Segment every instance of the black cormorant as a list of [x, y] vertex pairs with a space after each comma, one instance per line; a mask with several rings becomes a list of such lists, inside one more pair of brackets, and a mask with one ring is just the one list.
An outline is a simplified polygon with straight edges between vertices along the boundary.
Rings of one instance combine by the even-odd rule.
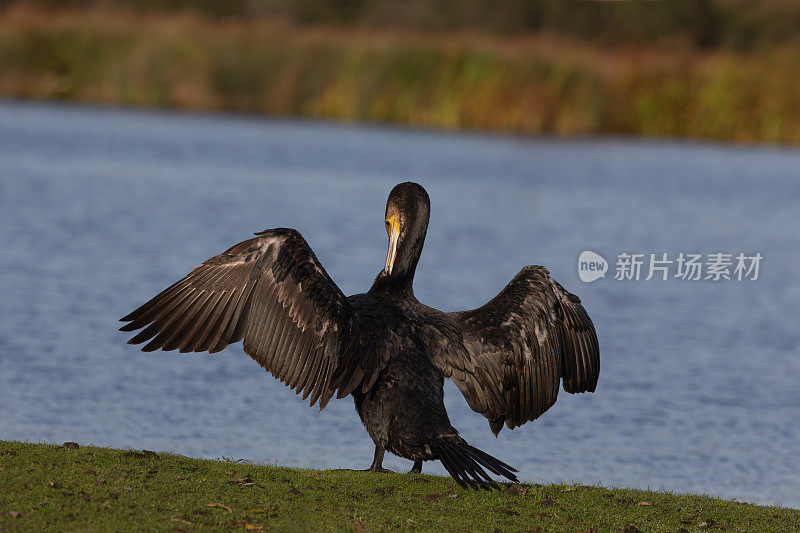
[[599, 369], [598, 340], [592, 323], [577, 297], [567, 291], [541, 266], [527, 266], [489, 303], [472, 311], [445, 313], [420, 303], [413, 294], [413, 279], [428, 227], [430, 204], [428, 195], [422, 186], [409, 182], [396, 185], [389, 195], [384, 219], [389, 242], [386, 264], [367, 293], [346, 297], [328, 275], [309, 246], [295, 229], [268, 229], [208, 260], [124, 318], [123, 332], [145, 328], [128, 342], [145, 343], [144, 352], [158, 349], [213, 353], [243, 339], [245, 352], [273, 375], [323, 409], [334, 395], [340, 398], [352, 394], [360, 418], [376, 445], [371, 471], [382, 471], [384, 450], [414, 461], [413, 472], [421, 472], [422, 461], [438, 459], [460, 485], [491, 483], [486, 470], [514, 481], [516, 469], [466, 443], [451, 425], [443, 401], [443, 378], [451, 377], [473, 410], [484, 415], [496, 436], [505, 424], [510, 430], [542, 415], [556, 400], [560, 381], [568, 393], [595, 391]]

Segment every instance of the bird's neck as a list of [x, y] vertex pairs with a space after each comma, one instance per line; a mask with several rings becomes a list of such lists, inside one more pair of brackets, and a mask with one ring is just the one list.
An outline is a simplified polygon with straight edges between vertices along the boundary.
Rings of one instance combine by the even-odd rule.
[[379, 295], [389, 297], [396, 299], [401, 298], [405, 299], [410, 298], [414, 298], [413, 287], [414, 271], [413, 268], [410, 272], [394, 273], [388, 276], [383, 269], [377, 276], [370, 290], [371, 294]]
[[413, 232], [399, 243], [392, 273], [388, 274], [383, 270], [378, 274], [370, 292], [389, 295], [394, 298], [414, 298], [413, 289], [413, 284], [416, 268], [423, 250], [427, 226], [427, 217], [418, 225]]

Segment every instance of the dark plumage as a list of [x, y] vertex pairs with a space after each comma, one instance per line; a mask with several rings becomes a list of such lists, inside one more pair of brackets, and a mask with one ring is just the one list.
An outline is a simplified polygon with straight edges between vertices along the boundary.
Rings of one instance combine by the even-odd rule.
[[527, 265], [494, 299], [478, 309], [447, 314], [419, 303], [413, 293], [413, 277], [424, 243], [430, 211], [429, 197], [421, 186], [408, 182], [394, 187], [386, 204], [386, 226], [390, 241], [386, 264], [367, 293], [344, 297], [298, 231], [283, 228], [267, 230], [202, 263], [186, 276], [122, 319], [122, 331], [142, 330], [128, 342], [132, 344], [147, 342], [142, 350], [218, 351], [244, 338], [244, 351], [271, 373], [322, 409], [334, 397], [353, 395], [357, 411], [376, 447], [372, 470], [382, 471], [384, 450], [414, 461], [413, 471], [420, 472], [422, 461], [438, 459], [461, 485], [482, 485], [492, 482], [486, 471], [516, 482], [515, 469], [466, 443], [451, 425], [443, 403], [443, 378], [451, 377], [473, 410], [485, 416], [496, 436], [504, 425], [512, 429], [538, 417], [556, 401], [560, 380], [568, 393], [594, 391], [599, 374], [599, 352], [595, 330], [579, 299], [550, 278], [546, 268]]

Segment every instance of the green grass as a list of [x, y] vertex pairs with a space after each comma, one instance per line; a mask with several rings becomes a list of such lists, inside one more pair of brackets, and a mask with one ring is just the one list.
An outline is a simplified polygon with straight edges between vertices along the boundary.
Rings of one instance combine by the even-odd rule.
[[800, 511], [778, 507], [759, 506], [702, 496], [584, 486], [546, 485], [499, 485], [496, 491], [467, 490], [456, 486], [450, 478], [424, 475], [305, 470], [227, 461], [200, 460], [164, 453], [0, 441], [0, 530], [139, 531], [263, 530], [268, 531], [392, 531], [396, 530], [503, 531], [770, 531], [783, 532], [800, 530]]

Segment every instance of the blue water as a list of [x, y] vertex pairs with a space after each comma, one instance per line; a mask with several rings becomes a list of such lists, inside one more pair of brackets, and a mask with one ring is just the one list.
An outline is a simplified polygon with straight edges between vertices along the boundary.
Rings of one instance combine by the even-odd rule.
[[[800, 507], [800, 332], [798, 328], [800, 244], [800, 153], [789, 150], [661, 141], [523, 139], [216, 115], [189, 115], [0, 101], [0, 438], [153, 449], [211, 458], [224, 456], [291, 466], [367, 467], [373, 448], [348, 399], [333, 402], [322, 414], [310, 408], [234, 346], [215, 356], [138, 352], [117, 329], [118, 319], [208, 257], [262, 229], [287, 225], [301, 231], [335, 281], [348, 294], [365, 291], [385, 261], [384, 200], [392, 185], [410, 178], [425, 185], [433, 201], [430, 227], [414, 290], [422, 302], [447, 311], [475, 307], [487, 301], [525, 264], [543, 264], [569, 289], [581, 296], [597, 327], [603, 365], [596, 395], [562, 395], [541, 419], [493, 439], [485, 419], [471, 412], [455, 387], [448, 383], [446, 400], [453, 423], [467, 440], [521, 469], [523, 479], [541, 482], [576, 482], [706, 493], [728, 498]], [[764, 257], [757, 281], [614, 281], [615, 254], [629, 252], [760, 252]], [[601, 253], [612, 265], [607, 277], [586, 285], [578, 279], [577, 254], [586, 249]], [[385, 466], [406, 471], [411, 463], [388, 455]], [[439, 465], [426, 462], [425, 471], [444, 472]]]

